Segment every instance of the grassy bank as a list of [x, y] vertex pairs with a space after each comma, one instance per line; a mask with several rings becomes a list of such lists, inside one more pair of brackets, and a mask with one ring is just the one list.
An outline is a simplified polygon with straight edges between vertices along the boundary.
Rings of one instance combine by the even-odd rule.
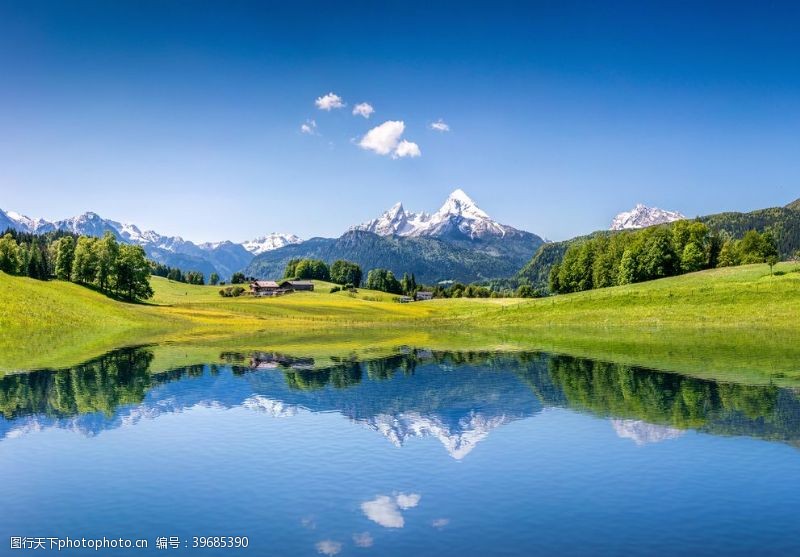
[[57, 281], [41, 282], [0, 274], [0, 370], [15, 370], [72, 365], [121, 345], [158, 343], [157, 359], [166, 366], [213, 361], [223, 352], [274, 350], [296, 355], [333, 356], [390, 351], [401, 345], [457, 350], [546, 350], [733, 380], [794, 384], [800, 381], [797, 321], [800, 316], [800, 276], [789, 263], [777, 268], [783, 275], [771, 276], [766, 265], [713, 270], [640, 284], [534, 300], [504, 299], [456, 299], [407, 304], [394, 303], [391, 295], [370, 291], [328, 293], [331, 285], [318, 282], [316, 292], [304, 292], [273, 299], [220, 298], [217, 287], [188, 285], [154, 277], [155, 298], [148, 304], [123, 304], [76, 285]]

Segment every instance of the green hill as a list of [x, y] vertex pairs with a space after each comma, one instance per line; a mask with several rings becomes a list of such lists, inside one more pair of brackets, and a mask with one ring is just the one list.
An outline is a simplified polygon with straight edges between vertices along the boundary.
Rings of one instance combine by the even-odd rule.
[[800, 198], [786, 205], [786, 208], [794, 210], [800, 211]]
[[791, 385], [800, 380], [800, 331], [796, 325], [800, 309], [800, 276], [795, 264], [782, 263], [773, 277], [765, 264], [718, 269], [637, 284], [538, 299], [445, 299], [398, 305], [389, 295], [370, 291], [329, 293], [329, 283], [318, 283], [315, 292], [301, 292], [273, 299], [219, 297], [216, 287], [196, 286], [154, 278], [152, 282], [156, 295], [152, 304], [130, 304], [114, 301], [81, 286], [58, 281], [43, 282], [0, 274], [0, 371], [68, 367], [123, 346], [152, 344], [160, 366], [218, 362], [226, 354], [246, 355], [255, 350], [277, 351], [297, 356], [344, 357], [355, 354], [388, 354], [403, 346], [448, 350], [541, 350], [724, 379], [752, 382], [774, 381]]
[[[782, 257], [787, 258], [800, 249], [800, 211], [782, 207], [777, 207], [753, 211], [748, 213], [728, 212], [699, 217], [698, 220], [705, 223], [713, 230], [738, 239], [750, 230], [764, 231], [769, 229], [774, 234]], [[589, 235], [577, 237], [564, 241], [545, 244], [537, 252], [517, 273], [517, 278], [529, 281], [534, 287], [547, 290], [550, 270], [555, 263], [560, 263], [570, 245], [596, 236], [625, 233], [628, 231], [598, 231]], [[797, 201], [789, 205], [797, 205]]]

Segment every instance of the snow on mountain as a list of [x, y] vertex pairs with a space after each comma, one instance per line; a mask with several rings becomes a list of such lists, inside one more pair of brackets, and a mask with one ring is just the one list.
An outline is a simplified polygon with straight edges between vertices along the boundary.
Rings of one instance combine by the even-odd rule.
[[[107, 231], [111, 232], [121, 241], [155, 247], [168, 251], [178, 252], [188, 245], [207, 251], [212, 251], [225, 244], [232, 243], [226, 241], [195, 244], [178, 236], [165, 236], [151, 230], [143, 231], [133, 223], [122, 223], [104, 218], [93, 212], [87, 212], [75, 217], [52, 222], [39, 218], [34, 219], [13, 211], [0, 211], [0, 229], [13, 228], [22, 232], [41, 233], [58, 229], [82, 235], [101, 236]], [[273, 233], [239, 244], [254, 255], [289, 244], [302, 242], [300, 238], [292, 234]]]
[[39, 234], [55, 230], [62, 230], [81, 235], [100, 237], [110, 231], [119, 241], [143, 246], [149, 257], [159, 262], [186, 270], [196, 270], [209, 274], [215, 271], [223, 277], [228, 277], [234, 272], [243, 270], [255, 255], [290, 244], [301, 243], [301, 239], [294, 235], [273, 233], [239, 244], [228, 241], [203, 243], [199, 245], [178, 236], [166, 236], [151, 230], [143, 231], [133, 223], [122, 223], [104, 218], [93, 212], [87, 212], [75, 217], [52, 222], [42, 219], [34, 219], [12, 211], [0, 211], [0, 232], [8, 228], [24, 232]]
[[402, 203], [398, 203], [377, 218], [353, 227], [352, 230], [363, 230], [383, 236], [430, 236], [437, 237], [454, 234], [459, 234], [471, 238], [500, 237], [517, 230], [492, 220], [462, 189], [455, 189], [441, 207], [432, 215], [422, 212], [418, 213], [405, 210]]
[[471, 411], [460, 419], [456, 427], [449, 424], [436, 415], [425, 415], [413, 412], [401, 412], [395, 415], [389, 414], [379, 414], [363, 422], [370, 428], [381, 433], [396, 446], [401, 447], [409, 438], [433, 437], [439, 440], [453, 459], [460, 460], [469, 454], [479, 442], [487, 438], [493, 430], [514, 420], [506, 415], [486, 416], [478, 412]]
[[611, 224], [610, 230], [616, 230], [637, 229], [655, 225], [667, 223], [687, 218], [680, 213], [661, 209], [656, 207], [649, 207], [642, 204], [638, 204], [630, 211], [619, 213], [613, 220]]
[[642, 445], [652, 443], [656, 443], [680, 437], [685, 434], [685, 431], [670, 427], [652, 424], [640, 420], [624, 419], [612, 419], [611, 422], [613, 428], [619, 437], [633, 440], [638, 445]]
[[290, 244], [297, 244], [303, 242], [300, 238], [293, 234], [277, 233], [273, 232], [267, 235], [259, 237], [241, 244], [246, 250], [254, 255], [258, 255], [262, 253], [283, 247]]

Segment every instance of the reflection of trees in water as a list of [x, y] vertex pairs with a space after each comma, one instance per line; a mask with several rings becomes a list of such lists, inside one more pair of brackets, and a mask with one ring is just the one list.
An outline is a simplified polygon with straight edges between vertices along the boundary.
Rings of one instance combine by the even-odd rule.
[[569, 407], [588, 411], [605, 416], [634, 419], [681, 428], [691, 428], [726, 434], [744, 434], [773, 439], [796, 440], [800, 437], [800, 401], [795, 393], [772, 385], [756, 386], [717, 382], [634, 367], [563, 356], [549, 356], [549, 376], [562, 391]]
[[47, 370], [8, 375], [0, 378], [0, 412], [7, 420], [21, 415], [40, 414], [50, 416], [63, 416], [96, 412], [111, 414], [120, 405], [141, 402], [152, 384], [152, 379], [148, 371], [154, 354], [147, 348], [126, 348], [109, 353], [68, 370], [53, 371]]
[[[398, 376], [413, 377], [423, 365], [446, 375], [450, 369], [471, 368], [502, 374], [513, 373], [545, 406], [562, 406], [605, 416], [637, 420], [684, 429], [691, 428], [726, 434], [742, 434], [789, 441], [800, 439], [800, 402], [795, 392], [773, 386], [750, 386], [710, 381], [641, 368], [547, 353], [446, 352], [407, 349], [388, 357], [360, 360], [353, 358], [332, 358], [329, 366], [316, 366], [313, 359], [266, 353], [249, 355], [225, 354], [225, 360], [236, 363], [232, 368], [235, 375], [251, 373], [261, 365], [281, 371], [289, 388], [294, 390], [351, 389], [365, 381], [384, 383]], [[34, 414], [57, 417], [99, 412], [110, 415], [121, 405], [141, 403], [150, 389], [161, 383], [219, 373], [219, 367], [198, 365], [152, 374], [149, 370], [154, 355], [148, 347], [120, 349], [67, 370], [46, 370], [0, 377], [0, 414], [8, 419]], [[404, 381], [402, 397], [398, 398], [397, 388], [388, 383], [385, 388], [371, 391], [373, 396], [404, 402], [401, 406], [415, 407], [414, 397], [430, 397], [445, 388], [461, 393], [459, 405], [472, 400], [477, 406], [488, 393], [472, 393], [467, 376], [442, 375], [440, 386], [432, 382], [428, 379]], [[370, 401], [378, 408], [381, 401]], [[396, 408], [400, 413], [408, 408]]]

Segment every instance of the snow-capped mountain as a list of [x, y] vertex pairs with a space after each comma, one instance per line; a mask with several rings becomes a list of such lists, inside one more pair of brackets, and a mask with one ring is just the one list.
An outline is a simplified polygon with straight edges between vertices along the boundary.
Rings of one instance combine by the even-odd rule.
[[678, 212], [664, 210], [656, 207], [649, 207], [642, 204], [637, 204], [632, 210], [619, 213], [613, 220], [609, 230], [616, 230], [637, 229], [681, 220], [687, 218]]
[[471, 239], [481, 239], [489, 237], [502, 237], [511, 232], [520, 232], [509, 226], [503, 225], [493, 220], [461, 189], [456, 189], [449, 196], [442, 206], [432, 215], [422, 212], [406, 211], [401, 202], [396, 204], [377, 218], [353, 227], [350, 229], [367, 231], [383, 236], [438, 237], [456, 235], [461, 235]]
[[273, 232], [267, 235], [259, 237], [241, 244], [246, 250], [254, 255], [258, 255], [262, 253], [283, 247], [290, 244], [297, 244], [303, 242], [300, 238], [293, 234], [277, 233]]
[[12, 211], [0, 211], [0, 232], [8, 228], [29, 233], [40, 234], [56, 230], [61, 230], [83, 235], [99, 237], [110, 231], [121, 242], [141, 245], [152, 260], [168, 265], [178, 267], [185, 271], [191, 270], [200, 271], [207, 275], [215, 272], [225, 279], [235, 272], [243, 270], [255, 255], [293, 243], [298, 243], [303, 240], [292, 234], [282, 234], [274, 233], [241, 243], [227, 241], [197, 244], [177, 236], [167, 236], [151, 230], [143, 231], [134, 224], [105, 219], [93, 212], [87, 212], [78, 216], [53, 222], [38, 218], [34, 219]]

